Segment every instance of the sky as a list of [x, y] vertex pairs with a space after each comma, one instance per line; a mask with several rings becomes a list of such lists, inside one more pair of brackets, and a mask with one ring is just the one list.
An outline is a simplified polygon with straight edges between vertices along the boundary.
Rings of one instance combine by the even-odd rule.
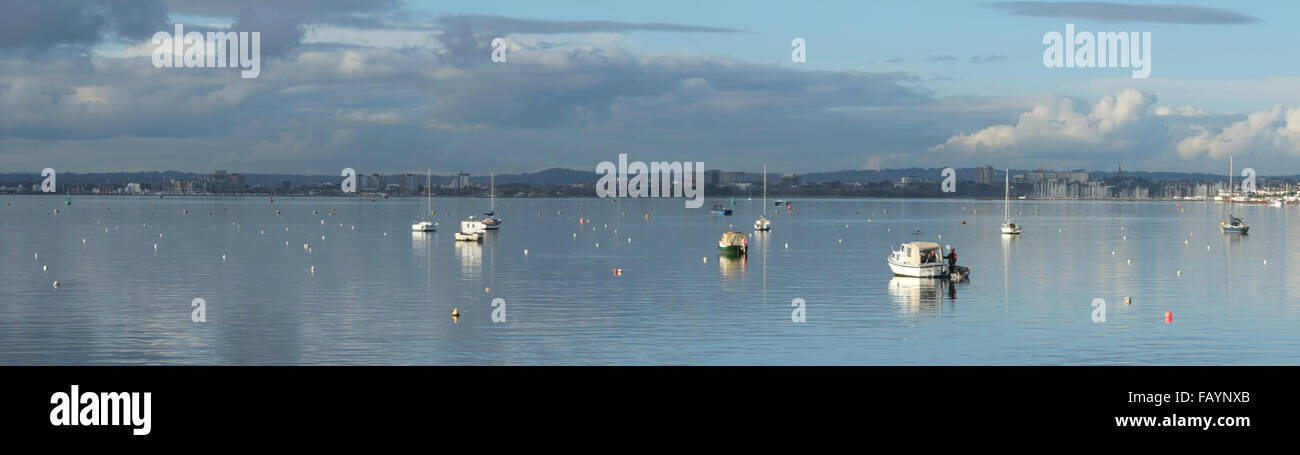
[[[554, 167], [590, 169], [625, 152], [632, 161], [702, 161], [709, 169], [790, 172], [917, 167], [993, 167], [1108, 170], [1114, 169], [1225, 172], [1228, 156], [1263, 175], [1300, 174], [1300, 35], [1295, 32], [1300, 4], [1282, 1], [1211, 2], [980, 2], [558, 1], [238, 0], [44, 1], [1, 0], [0, 21], [0, 172], [37, 172], [46, 167], [75, 172], [172, 170], [333, 174], [348, 166], [363, 172], [532, 172]], [[260, 74], [244, 79], [237, 68], [157, 68], [154, 34], [173, 31], [176, 23], [198, 31], [260, 32]], [[1077, 32], [1150, 32], [1150, 76], [1135, 79], [1130, 68], [1068, 68], [1044, 66], [1045, 33], [1066, 34], [1067, 23]], [[806, 61], [792, 62], [795, 38], [803, 38]], [[493, 62], [493, 39], [502, 39], [505, 61]]]

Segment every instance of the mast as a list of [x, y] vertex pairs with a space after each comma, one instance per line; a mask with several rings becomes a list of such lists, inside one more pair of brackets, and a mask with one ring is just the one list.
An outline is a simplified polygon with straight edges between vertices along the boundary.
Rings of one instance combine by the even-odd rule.
[[431, 170], [426, 168], [426, 211], [424, 216], [431, 217]]
[[1009, 222], [1009, 167], [1006, 171], [1005, 184], [1004, 211], [1004, 222]]
[[495, 203], [494, 176], [494, 172], [490, 172], [490, 184], [491, 206], [491, 211], [495, 212]]
[[765, 218], [766, 208], [766, 186], [767, 188], [766, 172], [767, 168], [764, 163], [763, 170], [763, 201], [762, 203], [764, 208], [763, 211], [763, 215]]

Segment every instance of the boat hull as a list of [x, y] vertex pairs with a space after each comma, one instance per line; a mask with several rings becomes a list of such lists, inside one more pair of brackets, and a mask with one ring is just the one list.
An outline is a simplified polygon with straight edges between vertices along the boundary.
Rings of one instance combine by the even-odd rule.
[[482, 241], [482, 234], [477, 232], [469, 233], [461, 232], [457, 232], [453, 235], [456, 241], [476, 242]]
[[426, 222], [420, 222], [412, 225], [412, 231], [417, 232], [432, 232], [436, 231], [436, 225]]
[[888, 262], [891, 269], [895, 276], [899, 276], [919, 278], [940, 278], [949, 276], [947, 265], [942, 263], [935, 263], [914, 265], [901, 263], [897, 262], [891, 258]]
[[736, 246], [732, 245], [728, 246], [721, 246], [720, 244], [719, 249], [720, 254], [727, 255], [736, 255], [734, 256], [745, 255], [747, 252], [747, 248], [744, 246]]

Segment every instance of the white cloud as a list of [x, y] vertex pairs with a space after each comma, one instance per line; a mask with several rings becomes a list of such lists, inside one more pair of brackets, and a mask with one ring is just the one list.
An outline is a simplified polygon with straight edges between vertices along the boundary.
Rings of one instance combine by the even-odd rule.
[[1207, 156], [1212, 159], [1222, 159], [1230, 155], [1263, 156], [1271, 155], [1300, 156], [1300, 108], [1283, 109], [1279, 104], [1270, 110], [1253, 112], [1246, 119], [1233, 123], [1216, 133], [1203, 126], [1192, 127], [1197, 134], [1183, 139], [1176, 144], [1177, 155], [1185, 159], [1199, 159]]
[[951, 137], [945, 143], [933, 147], [932, 151], [953, 151], [969, 154], [1017, 154], [1038, 150], [1058, 150], [1075, 152], [1083, 150], [1104, 150], [1113, 151], [1127, 149], [1140, 140], [1141, 128], [1136, 128], [1150, 111], [1156, 100], [1154, 93], [1127, 89], [1114, 96], [1105, 97], [1085, 110], [1079, 109], [1077, 100], [1066, 97], [1057, 97], [1035, 103], [1031, 111], [1021, 114], [1014, 125], [995, 125], [970, 134], [959, 134]]

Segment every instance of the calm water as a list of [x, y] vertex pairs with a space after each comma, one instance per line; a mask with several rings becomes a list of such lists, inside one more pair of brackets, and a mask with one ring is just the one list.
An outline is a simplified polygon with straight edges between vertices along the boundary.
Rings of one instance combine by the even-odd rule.
[[[751, 237], [750, 257], [733, 261], [719, 257], [715, 242], [730, 225], [748, 233], [762, 203], [737, 199], [735, 217], [710, 216], [706, 209], [683, 209], [682, 200], [498, 199], [504, 226], [479, 245], [454, 243], [451, 234], [461, 218], [487, 209], [487, 199], [434, 199], [442, 227], [434, 234], [411, 233], [408, 225], [422, 210], [422, 199], [276, 199], [78, 197], [66, 208], [60, 196], [2, 196], [0, 205], [0, 364], [1106, 364], [1300, 364], [1300, 230], [1286, 228], [1300, 208], [1236, 207], [1253, 228], [1245, 238], [1218, 234], [1219, 204], [1158, 202], [1013, 201], [1026, 233], [1013, 239], [999, 235], [1002, 201], [864, 200], [795, 200], [796, 212], [776, 214], [770, 234]], [[892, 246], [912, 239], [919, 228], [923, 239], [959, 247], [960, 263], [975, 268], [968, 283], [893, 278], [884, 260]], [[207, 323], [191, 322], [192, 299], [206, 300]], [[506, 323], [493, 323], [491, 302], [498, 297], [506, 302]], [[791, 300], [805, 300], [807, 322], [791, 322]], [[1106, 323], [1093, 323], [1091, 301], [1107, 300]]]

